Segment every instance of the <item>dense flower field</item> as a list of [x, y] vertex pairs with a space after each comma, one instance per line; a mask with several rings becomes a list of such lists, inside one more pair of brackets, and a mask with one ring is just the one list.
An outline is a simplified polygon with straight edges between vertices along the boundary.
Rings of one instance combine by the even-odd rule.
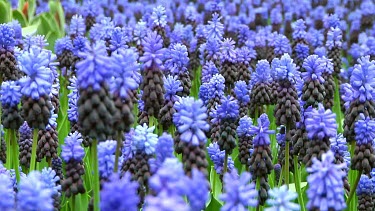
[[0, 90], [1, 110], [0, 153], [0, 210], [45, 211], [55, 210], [152, 211], [217, 210], [228, 211], [259, 210], [272, 211], [336, 211], [375, 211], [375, 2], [371, 0], [158, 0], [97, 0], [49, 0], [20, 0], [0, 1]]

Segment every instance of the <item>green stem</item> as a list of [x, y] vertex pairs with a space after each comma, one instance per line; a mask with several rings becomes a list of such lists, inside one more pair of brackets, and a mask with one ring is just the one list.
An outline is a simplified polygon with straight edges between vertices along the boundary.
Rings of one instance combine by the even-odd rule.
[[115, 155], [114, 173], [118, 172], [118, 164], [120, 155], [122, 140], [122, 132], [118, 132], [117, 143]]
[[7, 132], [10, 132], [12, 149], [13, 160], [13, 164], [14, 170], [15, 168], [17, 182], [21, 181], [20, 180], [19, 162], [18, 156], [19, 152], [17, 147], [16, 138], [15, 130], [13, 129], [11, 129]]
[[277, 186], [278, 187], [280, 187], [282, 183], [283, 178], [285, 169], [283, 164], [282, 167], [279, 179]]
[[6, 165], [8, 169], [11, 169], [12, 165], [11, 148], [12, 150], [11, 143], [11, 136], [10, 129], [8, 129], [7, 132], [5, 139], [6, 141]]
[[339, 87], [339, 83], [337, 77], [334, 78], [335, 85], [334, 102], [334, 111], [336, 114], [336, 119], [338, 123], [338, 132], [341, 133], [343, 132], [342, 121], [342, 115], [340, 101]]
[[298, 164], [297, 156], [294, 155], [293, 157], [294, 165], [294, 180], [296, 191], [298, 195], [298, 203], [299, 203], [301, 207], [301, 211], [305, 211], [304, 201], [303, 198], [301, 188], [301, 182], [299, 173]]
[[75, 209], [75, 199], [76, 195], [73, 195], [71, 198], [71, 210], [74, 211]]
[[227, 152], [225, 150], [225, 156], [224, 165], [223, 174], [224, 176], [227, 171], [227, 167], [228, 157], [229, 156]]
[[285, 166], [284, 171], [285, 169], [284, 176], [285, 180], [285, 184], [289, 185], [289, 147], [290, 149], [289, 144], [290, 144], [289, 141], [286, 141], [285, 152], [285, 164], [284, 164]]
[[[260, 186], [260, 179], [261, 178], [257, 177], [256, 182], [256, 189], [258, 192], [259, 194]], [[256, 211], [259, 211], [260, 210], [260, 206], [258, 202], [258, 205], [256, 207]]]
[[33, 135], [32, 152], [31, 156], [29, 172], [33, 171], [34, 170], [35, 170], [36, 154], [38, 138], [38, 134], [39, 130], [37, 129], [33, 129]]
[[[289, 161], [290, 145], [289, 140], [286, 140], [285, 153], [285, 166], [284, 170], [285, 170], [284, 174], [285, 182], [286, 183], [288, 188], [289, 188]], [[287, 122], [286, 129], [285, 135], [286, 133], [287, 135], [290, 129], [290, 126]]]
[[346, 202], [347, 206], [349, 207], [351, 201], [353, 197], [359, 182], [361, 177], [362, 172], [359, 172], [357, 176], [353, 187], [350, 187], [350, 193], [348, 198]]
[[93, 179], [93, 184], [94, 202], [94, 211], [99, 211], [100, 195], [100, 187], [99, 178], [98, 159], [98, 155], [97, 148], [98, 142], [95, 138], [91, 146], [91, 160], [93, 167], [93, 174], [94, 172]]

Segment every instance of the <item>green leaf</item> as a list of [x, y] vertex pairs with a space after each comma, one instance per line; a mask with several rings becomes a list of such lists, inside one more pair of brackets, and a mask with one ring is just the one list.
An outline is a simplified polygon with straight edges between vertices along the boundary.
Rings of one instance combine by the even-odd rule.
[[221, 210], [219, 209], [223, 206], [222, 205], [215, 197], [214, 198], [212, 194], [211, 196], [211, 200], [209, 204], [206, 209], [206, 211], [216, 211]]
[[35, 23], [35, 24], [22, 28], [22, 34], [23, 36], [32, 35], [36, 33], [39, 25], [39, 22]]
[[65, 21], [65, 15], [63, 9], [63, 8], [60, 1], [50, 1], [49, 4], [50, 10], [50, 14], [52, 14], [55, 18], [55, 19], [58, 24], [58, 28], [59, 26], [61, 36], [62, 36], [66, 33], [64, 33]]
[[[290, 183], [292, 184], [289, 184], [289, 190], [290, 190], [294, 192], [296, 192], [295, 184], [294, 183]], [[301, 189], [303, 189], [306, 185], [307, 187], [307, 182], [301, 182], [300, 187], [301, 185]]]
[[60, 37], [59, 36], [58, 32], [54, 31], [52, 31], [48, 33], [46, 37], [47, 40], [49, 44], [46, 48], [52, 51], [54, 51], [54, 48], [56, 40]]
[[17, 10], [13, 10], [13, 19], [18, 20], [18, 22], [22, 25], [20, 26], [25, 27], [29, 24], [28, 23], [26, 19], [26, 18], [22, 12], [23, 11]]
[[9, 2], [5, 1], [0, 1], [0, 23], [6, 23], [10, 21], [11, 19], [11, 4], [10, 6]]
[[27, 13], [28, 11], [28, 17], [29, 23], [31, 23], [34, 17], [36, 9], [36, 1], [34, 0], [30, 0], [32, 1], [27, 1], [28, 3], [28, 8]]
[[241, 163], [238, 155], [237, 155], [234, 160], [234, 165], [236, 169], [237, 169], [239, 174], [241, 174], [243, 167], [242, 163]]
[[213, 166], [211, 166], [210, 180], [211, 190], [212, 188], [212, 193], [215, 198], [219, 198], [217, 197], [221, 194], [222, 188], [222, 184], [220, 179], [220, 175], [217, 174]]
[[25, 0], [19, 0], [18, 3], [18, 10], [22, 11], [23, 8], [25, 3]]
[[[38, 33], [41, 34], [46, 35], [51, 32], [54, 32], [55, 34], [59, 32], [58, 24], [57, 23], [53, 16], [49, 13], [45, 13], [40, 16], [39, 15], [40, 20], [40, 24], [38, 28]], [[49, 43], [50, 45], [53, 43]]]

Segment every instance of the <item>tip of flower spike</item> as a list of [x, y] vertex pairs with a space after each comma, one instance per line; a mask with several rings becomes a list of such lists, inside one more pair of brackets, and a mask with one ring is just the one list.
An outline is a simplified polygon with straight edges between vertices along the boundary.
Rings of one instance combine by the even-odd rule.
[[305, 81], [313, 80], [317, 80], [322, 84], [323, 84], [325, 80], [324, 79], [322, 76], [324, 69], [325, 62], [320, 58], [319, 59], [318, 55], [309, 55], [304, 61], [302, 67], [307, 71], [300, 74]]
[[179, 43], [172, 45], [168, 52], [168, 58], [165, 63], [165, 68], [167, 68], [172, 74], [177, 75], [184, 73], [187, 71], [187, 66], [189, 62], [188, 52], [186, 46]]
[[275, 72], [275, 76], [274, 76], [276, 80], [287, 80], [294, 84], [298, 79], [299, 81], [300, 74], [298, 70], [297, 72], [297, 68], [296, 65], [288, 54], [284, 54], [280, 59], [277, 58], [273, 59], [272, 64], [272, 68]]
[[251, 82], [253, 84], [262, 83], [266, 83], [271, 81], [272, 80], [271, 75], [271, 70], [269, 62], [266, 60], [261, 60], [257, 62], [255, 73], [253, 73], [253, 76]]
[[61, 55], [64, 51], [73, 51], [73, 45], [72, 41], [69, 36], [68, 38], [67, 36], [56, 40], [55, 47], [55, 52], [57, 55]]
[[149, 32], [145, 38], [143, 40], [144, 53], [142, 57], [140, 57], [140, 61], [144, 63], [145, 64], [143, 64], [145, 68], [149, 68], [153, 65], [156, 67], [163, 69], [164, 68], [163, 63], [165, 50], [163, 47], [163, 41], [160, 35], [153, 31], [154, 32]]
[[167, 22], [166, 9], [164, 6], [159, 5], [159, 6], [153, 8], [152, 14], [150, 18], [151, 18], [152, 22], [154, 27], [162, 27], [162, 28], [166, 26]]
[[238, 136], [251, 136], [250, 131], [250, 129], [253, 125], [252, 119], [250, 117], [246, 116], [245, 116], [241, 118], [240, 118], [238, 127], [237, 128], [237, 132]]
[[111, 57], [108, 57], [106, 47], [104, 41], [98, 41], [92, 46], [87, 46], [89, 50], [86, 52], [79, 52], [79, 56], [84, 59], [76, 64], [77, 72], [77, 81], [80, 89], [86, 89], [91, 86], [94, 90], [99, 90], [101, 87], [111, 75], [111, 71], [109, 71], [112, 67]]
[[62, 147], [61, 156], [64, 161], [67, 162], [71, 159], [78, 161], [81, 161], [83, 158], [85, 153], [83, 147], [82, 148], [81, 143], [83, 140], [81, 134], [76, 131], [76, 132], [69, 134], [65, 139], [64, 145]]
[[231, 38], [223, 38], [225, 39], [221, 42], [220, 49], [221, 60], [224, 61], [235, 62], [236, 58], [235, 43]]
[[10, 24], [0, 24], [0, 48], [7, 50], [12, 50], [15, 44], [15, 32], [13, 28], [12, 28]]
[[139, 125], [135, 128], [135, 132], [133, 137], [132, 146], [132, 151], [135, 153], [139, 151], [144, 152], [149, 155], [153, 154], [155, 152], [155, 148], [158, 140], [158, 136], [157, 135], [153, 133], [155, 128], [155, 126], [149, 127], [145, 124], [143, 126]]
[[177, 92], [179, 92], [183, 90], [183, 88], [181, 85], [181, 81], [177, 79], [177, 76], [173, 76], [169, 75], [167, 77], [163, 76], [164, 85], [165, 91], [165, 100], [177, 101]]
[[224, 25], [220, 22], [222, 18], [218, 13], [214, 13], [212, 16], [212, 18], [209, 22], [208, 20], [208, 24], [206, 27], [206, 34], [207, 40], [214, 40], [218, 41], [222, 39], [224, 32]]
[[250, 93], [248, 87], [248, 86], [245, 81], [237, 81], [236, 83], [235, 81], [235, 86], [234, 91], [236, 99], [241, 103], [242, 103], [246, 104], [250, 102]]
[[226, 96], [228, 97], [224, 97], [221, 99], [221, 103], [217, 108], [217, 112], [218, 116], [221, 120], [226, 119], [234, 119], [238, 118], [239, 112], [239, 108], [238, 101], [231, 96]]
[[174, 108], [176, 109], [176, 113], [173, 116], [173, 121], [177, 126], [178, 131], [181, 132], [180, 139], [185, 142], [190, 143], [195, 146], [199, 145], [201, 143], [205, 143], [207, 140], [204, 130], [205, 131], [209, 130], [209, 125], [207, 121], [206, 107], [203, 105], [203, 101], [199, 99], [197, 101], [192, 97], [184, 97], [175, 103]]
[[308, 113], [308, 117], [306, 117], [305, 122], [306, 129], [308, 133], [308, 139], [312, 139], [316, 138], [320, 140], [327, 138], [335, 137], [337, 133], [337, 129], [336, 116], [330, 109], [325, 110], [324, 106], [320, 103], [318, 105], [318, 109], [313, 109], [309, 112]]
[[342, 47], [342, 32], [340, 28], [338, 27], [334, 27], [336, 28], [331, 27], [327, 33], [327, 40], [326, 45], [328, 48], [330, 50], [335, 47], [340, 48]]
[[20, 92], [21, 88], [16, 81], [3, 81], [1, 85], [0, 95], [1, 97], [1, 102], [3, 106], [5, 106], [14, 107], [18, 105], [20, 101], [22, 96]]
[[357, 145], [361, 145], [372, 144], [375, 137], [375, 120], [373, 120], [369, 117], [367, 115], [367, 117], [362, 113], [360, 113], [360, 119], [356, 122], [355, 123], [354, 128], [356, 141]]

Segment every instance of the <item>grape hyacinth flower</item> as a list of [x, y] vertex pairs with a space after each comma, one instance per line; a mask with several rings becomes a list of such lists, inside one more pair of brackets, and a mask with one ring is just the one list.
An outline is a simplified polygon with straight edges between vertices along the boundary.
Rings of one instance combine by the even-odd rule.
[[238, 76], [236, 75], [238, 74], [236, 66], [237, 66], [237, 57], [235, 47], [235, 41], [234, 41], [230, 38], [224, 38], [224, 39], [220, 44], [220, 58], [221, 62], [220, 69], [220, 74], [225, 78], [225, 82], [226, 90], [229, 94], [229, 90], [230, 90], [234, 87], [234, 83], [236, 80]]
[[286, 185], [284, 185], [279, 188], [277, 187], [274, 188], [269, 191], [269, 197], [270, 197], [266, 202], [270, 207], [265, 209], [265, 211], [288, 211], [286, 210], [295, 211], [299, 211], [300, 209], [300, 205], [293, 202], [292, 201], [296, 199], [298, 195], [296, 193], [289, 190], [288, 189]]
[[77, 83], [79, 92], [78, 107], [78, 124], [82, 135], [91, 137], [91, 138], [99, 140], [106, 140], [107, 136], [113, 135], [114, 131], [113, 132], [115, 122], [120, 115], [116, 115], [118, 111], [110, 97], [107, 78], [110, 78], [113, 67], [113, 63], [109, 56], [108, 58], [104, 42], [98, 41], [93, 46], [89, 46], [89, 50], [86, 52], [81, 52], [79, 53], [84, 59], [76, 64], [77, 70]]
[[82, 15], [75, 14], [72, 18], [70, 22], [68, 33], [71, 39], [73, 39], [77, 37], [84, 36], [86, 31], [86, 28], [85, 21], [82, 16]]
[[164, 105], [161, 109], [159, 114], [160, 124], [162, 124], [164, 130], [167, 130], [172, 124], [173, 116], [176, 111], [174, 107], [175, 102], [178, 101], [177, 93], [182, 91], [184, 89], [181, 85], [181, 81], [177, 79], [177, 76], [174, 76], [168, 75], [168, 77], [163, 76], [165, 93], [164, 98]]
[[39, 130], [38, 133], [38, 144], [36, 152], [37, 157], [37, 161], [40, 162], [45, 157], [47, 162], [50, 162], [52, 158], [58, 158], [57, 151], [59, 144], [57, 128], [57, 114], [54, 114], [52, 109], [51, 111], [51, 117], [48, 124], [45, 129]]
[[178, 151], [182, 154], [182, 158], [184, 165], [185, 174], [190, 175], [193, 168], [196, 168], [201, 171], [207, 176], [207, 169], [208, 163], [206, 159], [204, 147], [207, 140], [205, 132], [209, 130], [209, 125], [207, 121], [206, 107], [203, 105], [203, 101], [199, 99], [197, 101], [192, 97], [184, 97], [175, 103], [174, 108], [176, 109], [176, 113], [173, 116], [173, 121], [176, 126], [178, 132], [175, 140], [176, 152]]
[[20, 112], [18, 108], [18, 104], [20, 103], [21, 99], [22, 96], [20, 92], [21, 88], [19, 84], [17, 82], [13, 81], [5, 81], [1, 84], [0, 97], [2, 108], [1, 121], [4, 127], [4, 128], [16, 130], [20, 127], [23, 122], [23, 118], [21, 117]]
[[184, 174], [183, 166], [181, 162], [179, 162], [177, 158], [167, 158], [162, 164], [156, 173], [152, 175], [149, 180], [149, 184], [150, 188], [156, 196], [162, 192], [166, 192], [170, 195], [174, 195], [183, 196], [188, 192], [186, 188], [187, 178]]
[[101, 191], [101, 197], [102, 195], [100, 206], [101, 210], [111, 210], [118, 211], [122, 210], [137, 211], [138, 209], [138, 205], [140, 200], [137, 194], [137, 190], [139, 185], [136, 181], [131, 181], [131, 173], [126, 173], [121, 177], [117, 174], [113, 174], [109, 177], [109, 181], [103, 184], [103, 187]]
[[49, 51], [41, 49], [37, 47], [31, 47], [29, 51], [25, 51], [21, 54], [18, 57], [19, 66], [21, 71], [25, 73], [27, 76], [20, 79], [18, 84], [21, 86], [22, 102], [22, 114], [25, 119], [30, 127], [36, 129], [44, 129], [48, 123], [51, 113], [52, 107], [49, 96], [52, 88], [52, 70], [48, 67], [49, 61]]
[[332, 60], [333, 65], [334, 69], [334, 76], [338, 77], [341, 71], [341, 61], [342, 41], [342, 32], [340, 28], [338, 27], [333, 28], [333, 27], [329, 29], [327, 33], [327, 37], [326, 46], [328, 50], [328, 58]]
[[158, 136], [152, 132], [155, 130], [155, 126], [149, 128], [145, 123], [143, 126], [139, 125], [135, 128], [134, 133], [131, 140], [131, 151], [132, 156], [129, 156], [128, 159], [124, 159], [121, 169], [121, 173], [122, 175], [127, 172], [131, 173], [133, 179], [138, 181], [139, 185], [138, 190], [141, 198], [141, 202], [143, 202], [145, 194], [146, 189], [148, 186], [148, 180], [151, 175], [149, 161], [154, 155], [156, 149], [156, 145], [158, 141]]
[[86, 173], [82, 162], [85, 154], [83, 147], [81, 146], [82, 138], [81, 133], [75, 132], [70, 134], [65, 139], [64, 145], [62, 147], [61, 156], [64, 162], [66, 163], [65, 168], [66, 173], [64, 178], [61, 183], [61, 187], [66, 197], [74, 196], [80, 193], [85, 193], [85, 188], [81, 176]]
[[374, 194], [373, 178], [371, 179], [366, 175], [364, 175], [362, 174], [359, 181], [356, 191], [358, 198], [358, 203], [357, 207], [358, 211], [363, 211], [373, 209], [375, 205], [372, 199], [372, 197]]
[[320, 102], [317, 109], [312, 109], [307, 115], [305, 121], [305, 125], [307, 133], [309, 140], [307, 151], [303, 161], [307, 166], [312, 166], [313, 158], [315, 157], [320, 160], [323, 154], [330, 150], [330, 138], [335, 137], [337, 133], [336, 115], [329, 109], [326, 110]]
[[295, 62], [297, 67], [301, 67], [304, 59], [309, 55], [309, 47], [308, 43], [306, 39], [306, 24], [304, 20], [300, 19], [293, 23], [293, 32], [292, 53], [292, 57]]
[[89, 31], [96, 22], [96, 17], [103, 13], [103, 10], [98, 3], [99, 2], [91, 1], [84, 1], [82, 5], [80, 10], [83, 17], [85, 19], [86, 31]]
[[297, 91], [295, 85], [297, 81], [301, 80], [299, 72], [296, 70], [296, 66], [293, 61], [288, 54], [284, 54], [280, 59], [275, 58], [272, 62], [272, 69], [276, 72], [274, 79], [278, 82], [277, 91], [278, 95], [277, 96], [276, 105], [274, 111], [277, 126], [284, 125], [287, 127], [287, 130], [295, 128], [295, 124], [300, 121], [300, 105], [298, 99]]
[[291, 53], [291, 47], [288, 39], [285, 35], [281, 34], [279, 34], [275, 37], [274, 44], [274, 54], [276, 58], [279, 58], [286, 53], [289, 54]]
[[167, 211], [171, 210], [188, 211], [190, 210], [189, 206], [186, 203], [183, 198], [177, 195], [170, 195], [166, 192], [162, 192], [156, 196], [149, 195], [146, 197], [144, 209], [146, 211], [163, 210]]
[[41, 176], [42, 182], [43, 180], [47, 188], [52, 189], [53, 205], [55, 209], [60, 209], [61, 191], [60, 178], [52, 168], [50, 167], [46, 168], [46, 167], [42, 169]]
[[325, 80], [322, 76], [325, 66], [324, 65], [324, 61], [316, 55], [309, 55], [304, 61], [302, 67], [305, 71], [301, 73], [304, 83], [302, 89], [302, 93], [303, 93], [301, 98], [304, 102], [304, 108], [311, 106], [315, 108], [317, 107], [318, 103], [323, 103], [326, 94], [324, 84]]
[[255, 71], [252, 75], [252, 78], [250, 83], [252, 87], [251, 89], [250, 104], [250, 113], [251, 117], [253, 117], [257, 118], [256, 113], [259, 115], [261, 112], [262, 107], [265, 105], [269, 105], [273, 102], [276, 101], [272, 99], [271, 88], [271, 80], [272, 82], [271, 74], [271, 70], [269, 62], [266, 60], [260, 60], [257, 64]]
[[163, 6], [159, 5], [159, 6], [153, 8], [152, 10], [152, 14], [150, 18], [150, 19], [152, 22], [151, 27], [152, 25], [152, 29], [158, 33], [163, 39], [164, 41], [164, 47], [170, 46], [169, 45], [170, 41], [166, 31], [167, 25], [167, 21], [166, 8]]
[[[224, 174], [224, 169], [225, 157], [225, 151], [220, 149], [219, 144], [218, 146], [217, 142], [213, 142], [215, 143], [211, 143], [207, 148], [207, 151], [210, 158], [214, 165], [214, 168], [217, 174], [222, 175]], [[231, 172], [235, 169], [234, 164], [234, 162], [230, 156], [228, 156], [227, 161], [227, 172]]]
[[178, 78], [181, 82], [183, 89], [182, 91], [178, 93], [178, 95], [184, 97], [184, 96], [188, 96], [190, 95], [190, 91], [192, 84], [191, 85], [191, 80], [188, 69], [189, 60], [188, 53], [186, 46], [179, 43], [176, 43], [171, 46], [169, 50], [168, 57], [165, 62], [165, 66], [166, 70], [170, 72], [172, 76], [177, 76]]
[[98, 146], [98, 158], [99, 164], [98, 162], [99, 168], [99, 175], [102, 180], [108, 180], [113, 172], [115, 164], [115, 156], [116, 146], [117, 142], [113, 140], [107, 140], [107, 141], [99, 143]]
[[110, 87], [111, 91], [113, 95], [113, 99], [115, 107], [120, 111], [120, 116], [116, 121], [114, 125], [117, 131], [123, 131], [127, 132], [130, 130], [130, 126], [134, 123], [133, 107], [134, 93], [133, 91], [137, 89], [139, 85], [137, 82], [137, 77], [141, 77], [139, 72], [140, 68], [140, 64], [137, 62], [138, 56], [136, 52], [132, 49], [120, 49], [116, 52], [112, 53], [113, 62], [114, 68], [113, 80]]
[[26, 178], [22, 178], [19, 184], [19, 190], [17, 194], [17, 210], [39, 210], [52, 211], [54, 207], [53, 206], [53, 200], [52, 196], [54, 191], [46, 186], [48, 185], [42, 180], [42, 174], [37, 171], [31, 171]]
[[269, 135], [274, 133], [276, 131], [269, 130], [270, 122], [268, 118], [267, 114], [262, 114], [258, 119], [258, 126], [251, 126], [249, 130], [249, 134], [254, 135], [253, 142], [254, 150], [251, 155], [249, 163], [251, 164], [249, 170], [252, 175], [252, 179], [258, 181], [260, 186], [259, 193], [259, 204], [263, 205], [268, 197], [268, 192], [270, 188], [268, 181], [268, 174], [270, 174], [273, 169], [271, 148], [270, 147], [270, 139]]
[[307, 195], [309, 200], [307, 204], [307, 208], [311, 210], [315, 209], [324, 210], [331, 210], [340, 211], [346, 209], [346, 204], [344, 198], [344, 194], [343, 183], [342, 179], [345, 175], [345, 171], [341, 171], [346, 167], [346, 163], [338, 164], [334, 164], [334, 156], [331, 150], [321, 155], [321, 161], [316, 158], [312, 158], [312, 166], [307, 168], [308, 175], [307, 180], [309, 184], [307, 191]]
[[0, 24], [0, 58], [0, 70], [1, 74], [0, 75], [1, 81], [14, 80], [15, 80], [19, 79], [21, 75], [20, 74], [17, 65], [17, 61], [15, 55], [14, 48], [16, 43], [15, 36], [15, 32], [13, 28], [10, 24], [7, 24], [3, 23], [5, 24]]
[[255, 207], [259, 204], [256, 198], [258, 196], [257, 191], [254, 183], [250, 183], [251, 176], [249, 172], [244, 172], [239, 176], [236, 171], [232, 171], [231, 173], [227, 172], [224, 176], [224, 194], [220, 195], [220, 199], [225, 203], [221, 209], [222, 211], [237, 210], [246, 210], [248, 206]]
[[205, 83], [209, 83], [211, 78], [215, 75], [220, 73], [218, 69], [212, 61], [207, 61], [202, 67], [202, 71], [201, 80], [202, 84]]
[[32, 142], [33, 144], [32, 135], [32, 130], [28, 125], [26, 121], [20, 126], [19, 131], [20, 137], [18, 141], [19, 149], [19, 160], [21, 165], [24, 166], [28, 168], [30, 164], [30, 162], [32, 151]]
[[78, 130], [78, 107], [77, 105], [79, 97], [79, 93], [77, 85], [77, 78], [74, 76], [72, 76], [69, 80], [70, 83], [69, 84], [67, 87], [70, 92], [67, 96], [68, 96], [68, 106], [67, 113], [69, 122], [70, 121], [72, 133]]
[[156, 155], [155, 158], [151, 158], [149, 161], [150, 166], [151, 170], [151, 173], [155, 173], [162, 165], [164, 161], [168, 158], [172, 158], [174, 157], [173, 152], [174, 151], [173, 146], [173, 139], [171, 135], [167, 133], [164, 132], [162, 136], [160, 136], [156, 145], [155, 150]]
[[57, 56], [57, 60], [59, 63], [59, 65], [60, 69], [65, 68], [67, 70], [71, 68], [73, 64], [75, 59], [73, 51], [73, 44], [71, 39], [67, 36], [64, 37], [57, 40], [56, 39], [55, 48], [55, 52]]
[[[221, 102], [222, 103], [217, 106], [216, 112], [217, 118], [220, 123], [220, 129], [219, 131], [220, 137], [218, 141], [218, 145], [219, 145], [221, 150], [225, 150], [226, 154], [228, 155], [232, 154], [233, 149], [236, 147], [236, 124], [239, 117], [239, 108], [238, 101], [232, 97], [231, 96], [227, 96], [222, 98]], [[226, 168], [225, 165], [224, 168]]]
[[[207, 109], [207, 113], [208, 115], [210, 111], [215, 109], [218, 104], [219, 104], [224, 95], [225, 83], [225, 78], [220, 74], [216, 74], [211, 78], [207, 88], [208, 88], [207, 93], [208, 91], [207, 102], [206, 101]], [[209, 122], [211, 122], [211, 120], [209, 117]]]
[[322, 76], [324, 80], [324, 85], [326, 96], [324, 99], [324, 104], [325, 108], [329, 109], [333, 108], [334, 102], [335, 86], [336, 88], [334, 77], [333, 78], [334, 67], [331, 59], [329, 59], [324, 56], [320, 56], [323, 62], [323, 66], [324, 68]]
[[248, 88], [248, 86], [245, 81], [240, 81], [242, 80], [235, 82], [234, 93], [235, 97], [237, 100], [239, 104], [239, 113], [240, 117], [241, 117], [245, 116], [248, 112], [248, 106], [250, 102], [250, 92]]
[[206, 27], [206, 36], [207, 40], [213, 40], [220, 41], [224, 34], [224, 26], [221, 22], [222, 17], [217, 13], [213, 13], [215, 14], [212, 14], [212, 18], [209, 22], [208, 20], [208, 24]]
[[236, 132], [237, 132], [238, 139], [239, 157], [241, 164], [245, 165], [247, 167], [249, 166], [249, 162], [250, 156], [249, 150], [253, 148], [253, 137], [251, 133], [250, 132], [253, 125], [252, 119], [251, 118], [247, 116], [242, 116], [244, 117], [240, 118]]
[[369, 117], [365, 117], [363, 113], [360, 114], [360, 119], [356, 121], [354, 128], [356, 136], [356, 143], [354, 151], [354, 155], [351, 161], [351, 168], [359, 171], [365, 174], [369, 174], [374, 167], [375, 169], [375, 153], [373, 141], [375, 138], [375, 121]]
[[13, 184], [9, 174], [4, 173], [0, 173], [0, 193], [2, 197], [0, 201], [0, 209], [3, 210], [15, 210], [15, 194], [13, 188]]
[[[347, 147], [346, 141], [342, 134], [340, 133], [341, 134], [337, 134], [336, 137], [331, 138], [330, 140], [331, 144], [330, 149], [334, 154], [335, 159], [334, 163], [337, 164], [346, 163], [348, 167], [343, 170], [347, 173], [348, 173], [350, 165], [350, 154], [348, 150], [348, 145]], [[346, 175], [343, 179], [344, 185], [345, 190], [348, 192], [350, 191], [350, 187], [347, 176]]]
[[255, 66], [251, 66], [251, 64], [255, 64], [256, 58], [256, 52], [253, 48], [246, 46], [241, 47], [243, 48], [236, 49], [237, 59], [236, 68], [237, 66], [237, 81], [241, 80], [247, 82], [245, 83], [249, 83], [250, 81], [250, 76], [251, 72], [254, 67]]
[[190, 203], [191, 210], [201, 210], [205, 209], [205, 206], [207, 201], [209, 197], [209, 188], [210, 188], [206, 177], [203, 173], [196, 169], [193, 169], [192, 172], [191, 178], [189, 178], [189, 184], [188, 188], [189, 190], [187, 194], [187, 198], [189, 201], [189, 205]]
[[162, 71], [164, 68], [163, 63], [163, 59], [165, 51], [163, 47], [163, 41], [161, 37], [155, 32], [150, 32], [144, 39], [143, 43], [144, 47], [144, 53], [142, 57], [140, 57], [140, 62], [143, 62], [143, 78], [142, 83], [140, 87], [143, 91], [142, 99], [144, 102], [144, 109], [149, 116], [157, 116], [164, 102], [164, 96], [163, 96], [165, 92], [163, 84], [163, 75]]
[[354, 67], [350, 79], [350, 83], [353, 93], [351, 98], [345, 98], [350, 101], [346, 102], [350, 106], [345, 110], [344, 129], [344, 135], [348, 143], [352, 143], [356, 140], [355, 137], [355, 123], [360, 117], [360, 113], [364, 113], [365, 117], [375, 118], [375, 106], [374, 102], [375, 90], [375, 62], [370, 60], [370, 56], [366, 56], [358, 59], [358, 63]]

